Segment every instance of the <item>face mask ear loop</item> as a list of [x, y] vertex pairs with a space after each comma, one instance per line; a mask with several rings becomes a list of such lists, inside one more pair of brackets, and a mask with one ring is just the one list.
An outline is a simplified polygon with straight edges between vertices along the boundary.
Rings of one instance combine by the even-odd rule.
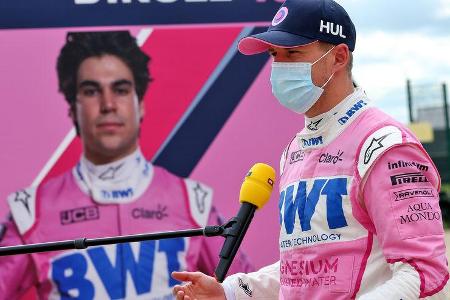
[[[333, 50], [336, 46], [334, 46], [330, 49], [324, 54], [314, 62], [311, 64], [313, 65], [319, 61]], [[321, 87], [323, 89], [329, 82], [333, 77], [334, 76], [334, 72], [328, 79]]]
[[328, 51], [315, 61], [311, 64], [313, 65], [315, 64], [328, 54], [337, 46], [333, 46], [332, 48], [328, 50]]
[[333, 77], [335, 73], [333, 73], [329, 78], [321, 87], [323, 90], [325, 86], [330, 82]]

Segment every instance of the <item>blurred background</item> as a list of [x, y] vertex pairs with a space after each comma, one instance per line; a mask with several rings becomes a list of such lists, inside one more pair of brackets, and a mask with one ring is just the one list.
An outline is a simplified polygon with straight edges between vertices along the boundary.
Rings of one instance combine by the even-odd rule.
[[[161, 165], [178, 175], [191, 177], [212, 186], [215, 191], [214, 203], [226, 219], [232, 217], [238, 209], [238, 193], [243, 178], [250, 167], [257, 162], [269, 163], [277, 169], [281, 152], [294, 135], [303, 128], [303, 117], [282, 108], [270, 92], [270, 62], [268, 54], [246, 57], [236, 52], [237, 41], [246, 35], [265, 30], [282, 1], [276, 0], [155, 0], [149, 1], [117, 0], [25, 1], [0, 1], [0, 88], [3, 97], [0, 121], [0, 179], [0, 199], [20, 188], [37, 184], [72, 167], [79, 158], [81, 147], [67, 114], [68, 109], [62, 96], [58, 93], [55, 67], [56, 59], [68, 31], [129, 29], [147, 54], [151, 55], [150, 71], [154, 79], [145, 97], [147, 114], [142, 126], [141, 143], [145, 156], [157, 165]], [[375, 105], [411, 128], [420, 138], [442, 175], [441, 205], [444, 222], [450, 222], [450, 136], [448, 98], [450, 79], [450, 0], [380, 1], [358, 0], [337, 0], [347, 10], [356, 26], [357, 34], [353, 73], [355, 82], [364, 89]], [[278, 259], [278, 190], [274, 190], [272, 198], [266, 208], [257, 214], [242, 246], [258, 268]], [[6, 201], [0, 200], [0, 217], [7, 214]], [[31, 291], [25, 299], [34, 299]]]

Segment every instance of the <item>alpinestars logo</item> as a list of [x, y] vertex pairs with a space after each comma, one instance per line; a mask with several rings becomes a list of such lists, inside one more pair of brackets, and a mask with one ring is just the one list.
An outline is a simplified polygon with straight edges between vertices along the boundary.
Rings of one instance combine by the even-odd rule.
[[196, 203], [198, 210], [202, 215], [205, 211], [205, 199], [208, 194], [208, 192], [201, 187], [200, 184], [196, 183], [198, 184], [193, 189], [195, 193]]
[[28, 202], [31, 195], [26, 192], [25, 190], [21, 190], [21, 191], [16, 192], [16, 196], [14, 200], [16, 202], [20, 202], [24, 205], [28, 212], [28, 213], [32, 213], [30, 211], [29, 205], [29, 202]]
[[101, 174], [99, 175], [99, 179], [106, 181], [107, 180], [111, 180], [115, 178], [116, 174], [116, 173], [123, 165], [123, 163], [117, 166], [114, 166], [110, 167], [105, 171]]
[[312, 131], [316, 131], [318, 130], [318, 126], [323, 119], [320, 119], [314, 122], [312, 121], [311, 120], [310, 124], [307, 125], [307, 128]]
[[382, 143], [382, 142], [385, 138], [391, 134], [392, 133], [388, 133], [378, 138], [373, 138], [369, 146], [366, 150], [364, 156], [364, 164], [368, 164], [370, 161], [374, 152], [384, 147], [384, 146]]
[[241, 278], [238, 278], [239, 283], [239, 287], [244, 291], [244, 293], [250, 297], [252, 297], [253, 292], [252, 291], [249, 286], [249, 284], [244, 282]]

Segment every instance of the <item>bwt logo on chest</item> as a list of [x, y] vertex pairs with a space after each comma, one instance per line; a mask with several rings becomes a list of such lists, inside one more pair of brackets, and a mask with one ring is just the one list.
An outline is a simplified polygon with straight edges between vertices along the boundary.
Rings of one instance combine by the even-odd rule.
[[[347, 178], [326, 178], [322, 179], [316, 179], [302, 180], [285, 188], [280, 194], [279, 204], [280, 218], [280, 225], [283, 226], [283, 222], [287, 234], [293, 234], [295, 227], [300, 227], [301, 231], [307, 231], [311, 230], [311, 220], [314, 214], [326, 215], [327, 222], [330, 229], [334, 229], [346, 227], [347, 223], [343, 208], [343, 196], [348, 195], [347, 186]], [[325, 196], [326, 211], [322, 211], [316, 210], [317, 205], [321, 196]], [[299, 226], [295, 224], [296, 214], [300, 222]]]
[[[138, 247], [133, 248], [129, 243], [107, 246], [94, 247], [85, 251], [75, 252], [70, 252], [60, 257], [56, 257], [51, 263], [50, 278], [62, 299], [122, 299], [133, 296], [128, 295], [134, 287], [137, 296], [152, 293], [152, 287], [156, 286], [170, 290], [178, 282], [169, 276], [172, 272], [181, 270], [181, 259], [186, 251], [186, 244], [183, 238], [155, 241], [147, 241], [138, 243]], [[104, 289], [108, 295], [102, 295]], [[157, 281], [153, 286], [152, 281]]]

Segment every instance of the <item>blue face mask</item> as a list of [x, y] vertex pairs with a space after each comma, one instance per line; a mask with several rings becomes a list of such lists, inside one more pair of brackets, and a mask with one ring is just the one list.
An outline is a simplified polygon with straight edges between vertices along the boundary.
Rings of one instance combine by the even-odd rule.
[[322, 87], [316, 87], [312, 81], [311, 69], [313, 65], [319, 61], [335, 48], [333, 47], [313, 63], [297, 62], [273, 62], [272, 65], [271, 81], [272, 87], [272, 92], [282, 105], [295, 112], [300, 113], [305, 113], [314, 105], [323, 93], [325, 87], [334, 75], [334, 73], [332, 74]]

